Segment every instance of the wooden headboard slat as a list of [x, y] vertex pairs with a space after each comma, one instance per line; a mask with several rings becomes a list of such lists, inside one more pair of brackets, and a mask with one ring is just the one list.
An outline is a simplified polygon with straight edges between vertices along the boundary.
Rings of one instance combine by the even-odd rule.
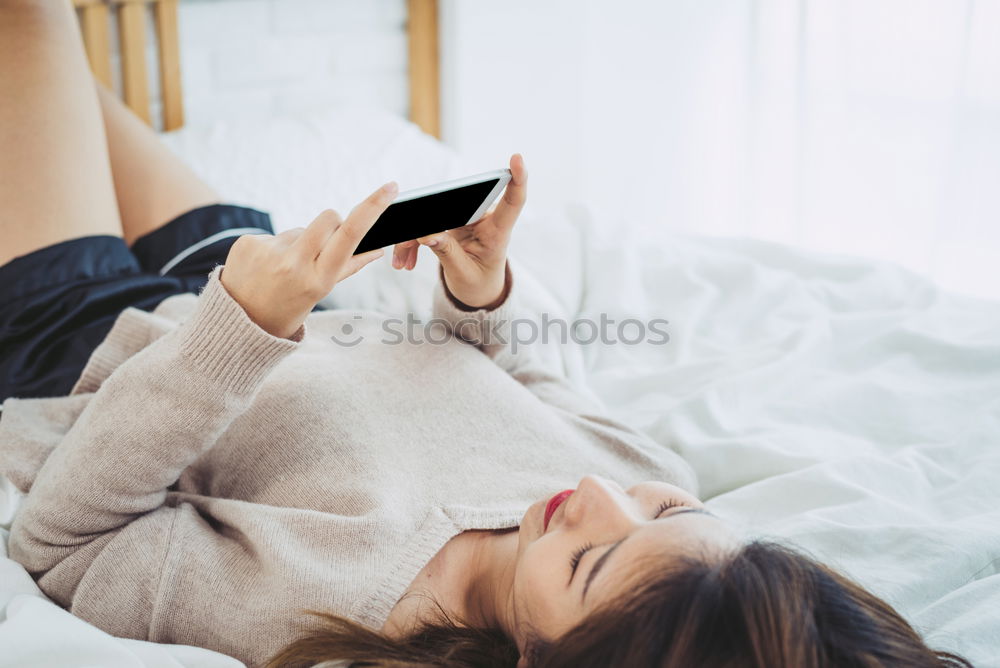
[[[178, 26], [178, 0], [72, 0], [79, 11], [81, 28], [89, 62], [96, 77], [111, 89], [115, 88], [112, 68], [110, 33], [111, 14], [109, 7], [114, 6], [117, 19], [121, 62], [123, 97], [127, 105], [148, 124], [152, 125], [145, 53], [148, 9], [152, 5], [156, 33], [163, 130], [172, 130], [183, 126], [184, 119]], [[438, 0], [407, 0], [408, 15], [407, 26], [409, 51], [410, 117], [423, 131], [440, 138], [440, 80], [438, 34]]]
[[122, 2], [117, 7], [122, 74], [123, 97], [127, 105], [148, 124], [151, 124], [149, 100], [148, 75], [146, 69], [146, 51], [145, 4], [141, 2]]
[[438, 25], [438, 0], [408, 0], [408, 24], [410, 99], [410, 119], [424, 131], [440, 139], [440, 87]]
[[81, 13], [81, 28], [88, 59], [92, 70], [99, 81], [109, 88], [113, 88], [109, 32], [109, 20], [108, 5], [97, 2], [93, 2], [82, 6]]
[[178, 6], [176, 0], [161, 0], [154, 6], [158, 47], [160, 88], [162, 107], [163, 130], [168, 131], [180, 128], [184, 122], [183, 99], [181, 81], [178, 24]]

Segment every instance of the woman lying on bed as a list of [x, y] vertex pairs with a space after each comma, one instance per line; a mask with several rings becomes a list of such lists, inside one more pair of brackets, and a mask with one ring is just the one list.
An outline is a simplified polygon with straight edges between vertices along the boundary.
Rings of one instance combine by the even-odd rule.
[[[393, 183], [378, 190], [344, 217], [327, 210], [307, 226], [274, 236], [265, 213], [224, 204], [89, 75], [70, 6], [66, 0], [3, 0], [0, 4], [0, 197], [4, 205], [0, 282], [4, 396], [0, 435], [2, 470], [28, 495], [11, 529], [10, 550], [51, 598], [90, 623], [118, 636], [208, 647], [253, 665], [309, 666], [330, 658], [393, 666], [938, 666], [963, 664], [958, 657], [933, 652], [890, 606], [827, 567], [780, 545], [746, 539], [699, 502], [694, 472], [678, 455], [609, 416], [539, 365], [530, 348], [513, 355], [503, 343], [504, 326], [518, 313], [518, 281], [505, 262], [509, 237], [526, 199], [527, 173], [519, 155], [509, 161], [513, 179], [497, 208], [472, 227], [396, 247], [394, 267], [413, 269], [420, 244], [430, 247], [441, 265], [433, 306], [442, 328], [432, 343], [380, 341], [381, 314], [313, 309], [342, 280], [382, 254], [351, 255], [363, 234], [394, 197]], [[357, 345], [338, 345], [348, 331]]]

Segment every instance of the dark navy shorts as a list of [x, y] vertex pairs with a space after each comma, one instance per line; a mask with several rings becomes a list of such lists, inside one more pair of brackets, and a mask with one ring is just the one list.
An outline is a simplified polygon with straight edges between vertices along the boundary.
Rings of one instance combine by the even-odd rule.
[[47, 397], [68, 395], [95, 348], [104, 340], [121, 311], [130, 306], [151, 312], [166, 297], [187, 292], [200, 292], [214, 266], [224, 264], [231, 245], [242, 234], [274, 233], [268, 214], [248, 207], [218, 204], [193, 209], [139, 239], [129, 248], [120, 236], [92, 235], [63, 241], [18, 257], [0, 267], [0, 402], [9, 397]]

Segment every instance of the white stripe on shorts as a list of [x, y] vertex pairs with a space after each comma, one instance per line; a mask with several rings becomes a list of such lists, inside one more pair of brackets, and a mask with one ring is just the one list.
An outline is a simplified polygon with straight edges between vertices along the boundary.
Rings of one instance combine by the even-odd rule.
[[252, 227], [242, 227], [223, 230], [208, 237], [190, 246], [175, 256], [159, 270], [159, 275], [164, 275], [171, 269], [188, 257], [199, 250], [219, 240], [230, 237], [256, 233], [269, 234], [273, 233], [262, 228]]

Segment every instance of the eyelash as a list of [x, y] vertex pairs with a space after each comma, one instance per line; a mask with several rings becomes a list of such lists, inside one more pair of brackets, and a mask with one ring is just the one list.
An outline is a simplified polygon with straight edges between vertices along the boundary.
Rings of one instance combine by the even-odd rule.
[[673, 507], [684, 505], [684, 504], [680, 502], [673, 499], [669, 499], [666, 501], [662, 502], [658, 508], [657, 512], [654, 514], [654, 518], [659, 516], [660, 514]]
[[[594, 543], [588, 543], [574, 551], [570, 561], [571, 569], [571, 579], [578, 566], [581, 559], [586, 552], [594, 547]], [[657, 517], [667, 510], [673, 507], [684, 505], [684, 504], [673, 499], [669, 499], [661, 503], [653, 517]]]
[[591, 542], [575, 550], [570, 561], [571, 567], [571, 577], [575, 572], [583, 555], [594, 546]]

